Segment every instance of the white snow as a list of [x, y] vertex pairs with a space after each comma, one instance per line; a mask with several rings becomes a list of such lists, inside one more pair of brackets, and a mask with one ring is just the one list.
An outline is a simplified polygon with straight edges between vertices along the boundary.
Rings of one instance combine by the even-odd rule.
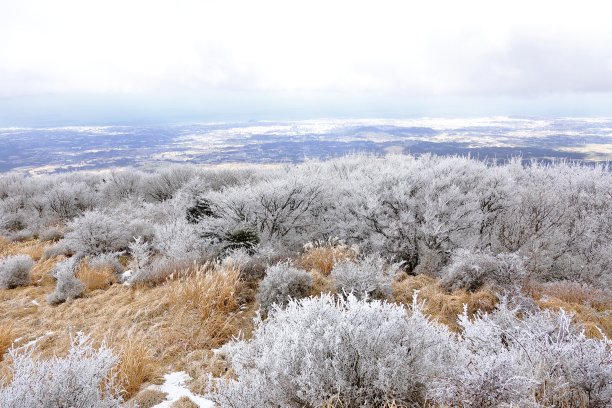
[[214, 408], [214, 404], [213, 402], [202, 397], [194, 394], [186, 387], [186, 383], [191, 379], [187, 373], [183, 372], [175, 372], [164, 375], [164, 384], [157, 386], [157, 385], [148, 387], [148, 389], [159, 391], [168, 394], [165, 401], [151, 408], [170, 408], [173, 403], [183, 397], [187, 397], [201, 408]]
[[132, 275], [132, 270], [125, 270], [121, 275], [121, 282], [123, 282], [123, 285], [130, 286], [130, 281], [129, 281]]

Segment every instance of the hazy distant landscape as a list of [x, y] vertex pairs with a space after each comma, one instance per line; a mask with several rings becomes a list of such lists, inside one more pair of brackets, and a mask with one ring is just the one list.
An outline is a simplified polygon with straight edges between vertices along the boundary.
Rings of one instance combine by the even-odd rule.
[[79, 126], [40, 128], [0, 128], [0, 171], [16, 170], [37, 173], [63, 172], [76, 169], [87, 170], [134, 166], [152, 167], [165, 162], [214, 164], [233, 163], [274, 163], [301, 162], [308, 158], [326, 159], [353, 153], [395, 153], [451, 155], [469, 155], [476, 158], [501, 161], [517, 156], [527, 159], [551, 160], [557, 158], [590, 162], [612, 160], [612, 118], [589, 118], [531, 119], [494, 117], [490, 118], [458, 119], [426, 118], [422, 119], [388, 120], [313, 120], [289, 122], [262, 121], [237, 123], [206, 123], [130, 126]]

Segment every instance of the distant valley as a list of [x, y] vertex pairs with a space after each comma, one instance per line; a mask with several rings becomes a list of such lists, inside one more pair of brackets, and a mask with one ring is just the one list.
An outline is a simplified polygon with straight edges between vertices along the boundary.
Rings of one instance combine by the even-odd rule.
[[468, 155], [485, 160], [504, 161], [511, 157], [519, 156], [526, 160], [534, 159], [545, 160], [565, 159], [592, 162], [612, 160], [612, 118], [599, 118], [523, 119], [519, 118], [495, 117], [494, 118], [454, 119], [429, 118], [400, 120], [314, 120], [290, 122], [263, 121], [238, 123], [202, 123], [132, 126], [82, 126], [39, 128], [0, 128], [0, 171], [18, 171], [36, 174], [63, 172], [73, 170], [97, 170], [122, 167], [154, 168], [165, 163], [235, 164], [240, 163], [293, 163], [311, 159], [323, 159], [350, 154], [363, 153], [377, 154], [398, 153], [450, 155]]

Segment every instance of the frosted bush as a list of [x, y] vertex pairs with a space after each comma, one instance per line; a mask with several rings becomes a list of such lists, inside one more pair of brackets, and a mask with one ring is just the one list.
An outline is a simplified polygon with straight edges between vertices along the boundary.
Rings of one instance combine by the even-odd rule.
[[444, 374], [449, 361], [453, 360], [452, 336], [445, 327], [430, 323], [416, 307], [409, 316], [403, 307], [379, 301], [361, 301], [353, 296], [337, 299], [328, 294], [321, 297], [290, 301], [286, 308], [275, 307], [266, 321], [258, 321], [251, 341], [235, 341], [223, 347], [237, 379], [214, 381], [215, 390], [210, 397], [222, 407], [252, 407], [275, 406], [289, 407], [322, 406], [333, 399], [339, 406], [358, 407], [377, 407], [389, 400], [408, 405], [420, 405], [424, 402], [426, 385], [436, 377]]
[[[344, 237], [348, 246], [359, 244], [363, 254], [379, 253], [388, 260], [401, 262], [407, 272], [439, 276], [444, 267], [454, 268], [452, 256], [462, 249], [489, 248], [497, 263], [518, 264], [510, 257], [504, 261], [495, 253], [518, 254], [533, 277], [543, 281], [574, 280], [607, 289], [612, 283], [609, 271], [612, 260], [612, 201], [609, 194], [612, 178], [611, 165], [594, 165], [522, 163], [519, 158], [501, 166], [461, 157], [391, 155], [380, 157], [355, 155], [321, 162], [313, 161], [283, 167], [220, 171], [191, 166], [172, 167], [145, 174], [134, 171], [100, 174], [77, 172], [36, 177], [12, 174], [0, 178], [0, 232], [6, 238], [24, 238], [33, 233], [46, 240], [44, 229], [51, 225], [66, 226], [66, 253], [84, 251], [86, 255], [124, 250], [133, 237], [141, 236], [165, 257], [181, 257], [187, 252], [196, 257], [223, 256], [224, 250], [240, 247], [259, 253], [266, 247], [285, 253], [299, 251], [305, 242], [325, 240], [334, 236]], [[486, 277], [466, 267], [467, 273], [475, 280], [456, 281], [457, 287], [468, 287]], [[505, 286], [508, 281], [507, 276], [497, 276], [489, 283]], [[486, 265], [494, 262], [482, 252], [475, 252]], [[60, 235], [50, 234], [55, 241]]]
[[464, 289], [472, 291], [479, 290], [483, 285], [488, 285], [502, 287], [508, 287], [520, 284], [527, 274], [522, 258], [518, 254], [510, 253], [503, 253], [495, 255], [488, 252], [474, 252], [469, 250], [459, 249], [453, 255], [450, 263], [442, 272], [443, 285], [450, 290]]
[[337, 288], [339, 292], [352, 293], [358, 298], [362, 298], [366, 297], [378, 299], [386, 299], [391, 293], [391, 284], [395, 275], [399, 269], [399, 264], [388, 265], [382, 257], [373, 255], [357, 261], [345, 261], [337, 263], [333, 268], [330, 275], [335, 279]]
[[229, 267], [235, 267], [242, 270], [247, 267], [253, 260], [253, 258], [245, 248], [239, 248], [234, 250], [228, 251], [225, 256], [222, 260], [222, 266]]
[[110, 216], [101, 212], [95, 211], [86, 212], [83, 216], [72, 221], [68, 226], [68, 231], [65, 235], [65, 243], [76, 252], [87, 255], [95, 255], [106, 252], [120, 251], [127, 247], [129, 238], [124, 231], [124, 227], [121, 223]]
[[30, 284], [30, 272], [35, 263], [31, 257], [27, 255], [15, 255], [0, 260], [0, 289], [11, 289], [20, 286], [24, 286]]
[[260, 304], [261, 311], [265, 314], [275, 305], [283, 306], [287, 304], [290, 299], [297, 299], [305, 297], [309, 295], [312, 285], [312, 277], [308, 272], [294, 267], [288, 263], [281, 263], [270, 267], [266, 269], [266, 274], [259, 287], [257, 295], [257, 299]]
[[463, 332], [460, 342], [463, 361], [455, 366], [451, 376], [441, 379], [433, 393], [437, 401], [444, 404], [460, 404], [467, 407], [497, 406], [501, 404], [538, 407], [563, 406], [608, 407], [612, 401], [612, 343], [605, 337], [601, 340], [587, 338], [581, 328], [571, 324], [572, 316], [562, 311], [554, 313], [549, 311], [526, 312], [516, 308], [510, 308], [503, 299], [497, 310], [491, 314], [481, 314], [470, 320], [466, 312], [458, 317]]
[[30, 239], [34, 237], [36, 235], [35, 234], [32, 230], [28, 229], [22, 229], [24, 230], [16, 231], [14, 232], [9, 235], [9, 239], [12, 241], [17, 242], [22, 242]]
[[31, 347], [26, 349], [13, 349], [9, 351], [12, 362], [10, 379], [5, 378], [6, 386], [0, 388], [0, 406], [18, 408], [120, 408], [123, 402], [111, 371], [118, 361], [111, 349], [103, 345], [98, 349], [93, 348], [89, 339], [80, 333], [72, 342], [70, 351], [66, 357], [54, 357], [44, 360], [34, 358], [35, 349]]
[[66, 180], [55, 185], [51, 186], [49, 190], [45, 192], [46, 208], [47, 208], [52, 220], [64, 222], [70, 220], [88, 210], [93, 209], [96, 200], [94, 194], [85, 182], [73, 180], [70, 181]]
[[162, 170], [154, 174], [148, 175], [142, 179], [142, 189], [146, 198], [151, 201], [156, 202], [162, 202], [171, 199], [181, 187], [194, 177], [193, 169], [187, 166], [177, 166], [171, 168]]
[[185, 258], [174, 258], [160, 257], [154, 259], [144, 267], [134, 272], [129, 281], [130, 284], [146, 284], [153, 285], [162, 283], [172, 276], [178, 276], [195, 266], [195, 263], [193, 259]]
[[118, 258], [122, 253], [105, 253], [103, 254], [97, 255], [90, 258], [88, 262], [92, 268], [108, 268], [112, 270], [116, 274], [121, 274], [124, 269], [123, 265], [120, 263]]
[[140, 236], [135, 239], [129, 245], [129, 252], [132, 258], [128, 266], [135, 273], [137, 273], [144, 269], [149, 264], [151, 256], [151, 245]]
[[84, 293], [86, 288], [85, 284], [76, 278], [75, 273], [75, 266], [78, 262], [75, 258], [71, 258], [58, 264], [52, 274], [56, 279], [56, 287], [54, 292], [49, 295], [47, 299], [50, 304], [58, 304], [70, 300], [78, 298]]
[[170, 222], [159, 225], [154, 225], [155, 235], [153, 242], [153, 246], [158, 252], [167, 257], [182, 258], [196, 258], [200, 256], [202, 252], [202, 248], [205, 241], [199, 235], [193, 224], [189, 224], [184, 218], [175, 219]]
[[43, 259], [48, 259], [63, 255], [65, 256], [73, 254], [73, 251], [65, 241], [61, 240], [61, 241], [55, 243], [45, 248], [43, 254]]
[[51, 241], [55, 242], [58, 241], [63, 238], [64, 235], [62, 230], [60, 228], [54, 227], [48, 227], [44, 229], [39, 233], [39, 239], [43, 241]]

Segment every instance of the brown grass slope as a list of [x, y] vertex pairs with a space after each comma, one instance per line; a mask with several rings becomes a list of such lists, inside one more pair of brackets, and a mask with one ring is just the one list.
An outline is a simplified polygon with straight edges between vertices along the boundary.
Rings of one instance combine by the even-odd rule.
[[[118, 283], [112, 271], [103, 267], [93, 268], [84, 261], [78, 267], [77, 276], [86, 283], [87, 290], [83, 298], [55, 306], [48, 305], [45, 298], [55, 287], [49, 272], [63, 257], [42, 260], [45, 244], [35, 240], [16, 243], [0, 240], [0, 257], [27, 253], [37, 261], [32, 273], [32, 285], [9, 290], [0, 290], [0, 353], [4, 356], [7, 349], [35, 342], [42, 358], [67, 353], [71, 335], [79, 331], [91, 335], [95, 342], [107, 341], [121, 359], [115, 370], [128, 399], [137, 394], [146, 383], [157, 382], [164, 372], [185, 369], [194, 379], [190, 387], [196, 392], [204, 392], [209, 372], [215, 376], [228, 375], [225, 363], [212, 352], [236, 335], [249, 336], [257, 306], [253, 297], [259, 280], [243, 281], [240, 269], [230, 263], [185, 266], [181, 273], [172, 273], [158, 284], [129, 287]], [[488, 288], [472, 293], [465, 291], [446, 292], [438, 279], [422, 275], [416, 276], [401, 275], [393, 284], [393, 301], [411, 305], [414, 293], [418, 290], [418, 299], [425, 302], [426, 311], [435, 319], [458, 331], [456, 320], [466, 304], [470, 313], [493, 310], [498, 301], [496, 294]], [[598, 328], [612, 337], [612, 302], [609, 294], [590, 288], [567, 284], [530, 284], [525, 289], [541, 307], [554, 309], [561, 308], [576, 313], [576, 320], [584, 324], [590, 336], [599, 336]], [[336, 261], [355, 258], [355, 253], [346, 249], [316, 248], [303, 254], [295, 263], [312, 273], [314, 280], [313, 295], [334, 290], [335, 285], [329, 274]], [[5, 359], [0, 362], [0, 370], [6, 372], [10, 362]], [[391, 400], [387, 406], [395, 406]], [[329, 406], [336, 406], [331, 400]]]

